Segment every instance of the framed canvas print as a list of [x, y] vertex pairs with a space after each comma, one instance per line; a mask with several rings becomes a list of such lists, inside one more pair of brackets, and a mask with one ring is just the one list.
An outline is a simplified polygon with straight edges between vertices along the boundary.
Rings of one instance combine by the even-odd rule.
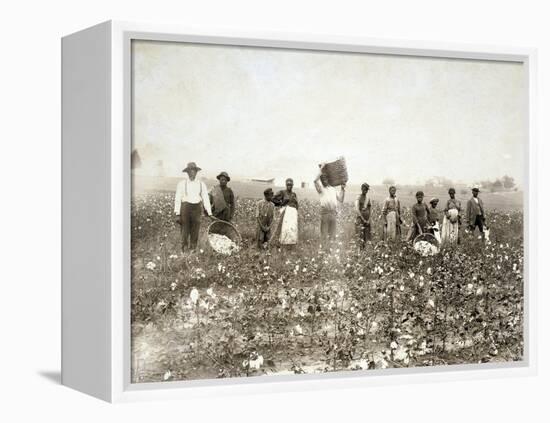
[[108, 401], [357, 386], [463, 378], [526, 375], [535, 371], [534, 307], [535, 271], [533, 249], [536, 224], [533, 133], [534, 51], [513, 48], [468, 46], [286, 34], [241, 34], [109, 21], [63, 38], [63, 244], [62, 383]]

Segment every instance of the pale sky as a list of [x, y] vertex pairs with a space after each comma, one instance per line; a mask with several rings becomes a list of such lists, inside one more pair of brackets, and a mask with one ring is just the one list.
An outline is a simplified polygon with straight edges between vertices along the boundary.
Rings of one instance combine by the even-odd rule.
[[140, 153], [145, 168], [162, 159], [167, 175], [179, 175], [187, 162], [194, 161], [204, 169], [203, 176], [213, 177], [222, 169], [237, 177], [292, 177], [310, 182], [316, 174], [318, 162], [346, 157], [351, 184], [366, 181], [379, 184], [384, 177], [393, 177], [398, 184], [422, 182], [433, 176], [443, 176], [455, 181], [472, 182], [511, 174], [519, 184], [523, 182], [524, 149], [528, 139], [526, 114], [527, 96], [525, 70], [522, 64], [513, 63], [374, 55], [140, 41], [134, 41], [134, 128], [133, 143]]

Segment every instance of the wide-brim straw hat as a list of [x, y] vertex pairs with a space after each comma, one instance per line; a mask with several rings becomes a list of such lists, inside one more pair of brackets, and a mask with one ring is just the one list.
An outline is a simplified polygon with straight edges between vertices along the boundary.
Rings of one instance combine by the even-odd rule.
[[218, 177], [216, 177], [219, 181], [222, 176], [226, 178], [229, 183], [230, 179], [230, 178], [227, 172], [223, 171], [218, 175], [216, 176]]
[[197, 166], [195, 162], [189, 162], [186, 167], [186, 168], [183, 169], [182, 172], [188, 172], [189, 170], [193, 170], [198, 171], [202, 170], [201, 168]]

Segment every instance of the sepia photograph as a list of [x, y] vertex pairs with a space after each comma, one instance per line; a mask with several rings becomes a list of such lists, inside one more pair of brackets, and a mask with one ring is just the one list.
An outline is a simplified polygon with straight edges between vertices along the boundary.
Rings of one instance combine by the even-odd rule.
[[389, 369], [519, 362], [524, 360], [524, 249], [528, 145], [528, 72], [523, 62], [515, 62], [139, 40], [131, 41], [132, 92], [131, 203], [131, 383], [329, 373]]

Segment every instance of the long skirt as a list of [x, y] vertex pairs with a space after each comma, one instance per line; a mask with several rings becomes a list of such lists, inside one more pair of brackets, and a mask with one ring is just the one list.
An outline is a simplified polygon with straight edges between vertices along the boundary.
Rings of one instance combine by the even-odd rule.
[[443, 222], [441, 230], [441, 242], [444, 246], [445, 244], [449, 245], [457, 245], [459, 238], [459, 225], [458, 220], [453, 223], [447, 216], [444, 216]]
[[397, 213], [394, 211], [389, 211], [386, 217], [386, 224], [384, 228], [384, 240], [394, 241], [399, 239], [401, 235], [400, 225], [398, 221]]
[[279, 241], [281, 245], [292, 245], [297, 244], [298, 236], [298, 218], [297, 209], [290, 206], [286, 206], [282, 211], [282, 221], [280, 233]]

